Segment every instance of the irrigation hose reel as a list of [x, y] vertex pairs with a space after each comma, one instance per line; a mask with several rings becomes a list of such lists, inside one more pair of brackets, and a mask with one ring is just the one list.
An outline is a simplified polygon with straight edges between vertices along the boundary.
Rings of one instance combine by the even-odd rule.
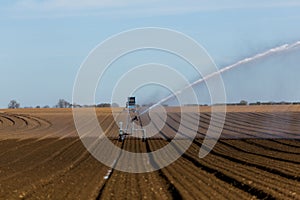
[[[142, 126], [138, 112], [137, 108], [136, 101], [135, 97], [128, 97], [128, 99], [126, 103], [126, 110], [125, 129], [123, 126], [123, 121], [120, 121], [119, 124], [119, 136], [118, 140], [121, 142], [122, 142], [126, 139], [125, 138], [126, 135], [133, 136], [137, 135], [137, 133], [141, 133], [142, 140], [143, 142], [146, 141], [146, 130], [142, 128]], [[135, 125], [136, 121], [139, 121], [139, 123], [138, 127]]]

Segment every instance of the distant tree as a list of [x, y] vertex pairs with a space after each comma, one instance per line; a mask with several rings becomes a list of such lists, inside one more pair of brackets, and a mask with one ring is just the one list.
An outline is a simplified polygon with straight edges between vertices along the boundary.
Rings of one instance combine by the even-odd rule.
[[248, 105], [248, 102], [244, 100], [241, 100], [239, 104], [242, 105]]
[[37, 108], [42, 108], [39, 106], [39, 105], [35, 107]]
[[283, 105], [288, 105], [292, 103], [289, 102], [281, 101], [280, 104]]
[[[199, 106], [199, 104], [185, 104], [183, 105], [188, 107], [191, 106], [189, 107]], [[161, 106], [168, 107], [168, 104], [164, 104]]]
[[82, 106], [76, 103], [73, 103], [72, 106], [74, 108], [81, 108]]
[[42, 108], [51, 108], [47, 105], [46, 105]]
[[72, 106], [70, 103], [63, 99], [59, 99], [59, 100], [56, 106], [58, 108], [68, 108]]
[[96, 106], [97, 107], [111, 107], [111, 104], [109, 103], [101, 103]]
[[8, 103], [8, 108], [11, 109], [15, 109], [20, 108], [20, 104], [15, 100], [11, 100], [9, 104]]

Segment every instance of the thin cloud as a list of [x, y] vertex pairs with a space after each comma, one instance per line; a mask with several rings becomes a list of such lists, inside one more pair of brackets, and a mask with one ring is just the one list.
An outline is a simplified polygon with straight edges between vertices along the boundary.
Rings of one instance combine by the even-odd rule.
[[88, 0], [84, 1], [80, 0], [49, 0], [45, 1], [35, 0], [18, 0], [2, 9], [8, 15], [36, 17], [61, 17], [84, 16], [91, 16], [96, 15], [112, 17], [122, 17], [126, 16], [130, 17], [139, 16], [146, 16], [173, 15], [190, 13], [208, 11], [212, 11], [236, 9], [268, 8], [279, 7], [296, 7], [300, 6], [300, 2], [295, 0], [280, 1], [268, 0], [263, 2], [258, 0], [252, 1], [228, 0], [224, 1], [216, 0], [201, 0], [197, 1], [193, 0], [182, 1], [178, 0], [171, 1], [161, 0], [149, 0], [145, 1], [137, 0]]
[[50, 0], [46, 1], [28, 0], [19, 0], [14, 4], [14, 8], [19, 9], [25, 9], [36, 10], [34, 9], [43, 10], [58, 10], [56, 9], [63, 10], [80, 10], [106, 8], [121, 7], [139, 3], [141, 1], [135, 0], [130, 1], [122, 0], [100, 0], [102, 1], [96, 0], [84, 0], [86, 1], [78, 0]]

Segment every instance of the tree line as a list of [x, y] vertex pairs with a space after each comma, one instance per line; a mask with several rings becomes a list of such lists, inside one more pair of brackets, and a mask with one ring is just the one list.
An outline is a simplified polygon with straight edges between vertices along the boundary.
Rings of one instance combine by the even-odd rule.
[[[115, 103], [109, 104], [111, 103], [103, 103], [92, 105], [85, 105], [73, 104], [63, 99], [59, 99], [57, 104], [56, 104], [51, 108], [72, 108], [77, 107], [75, 108], [86, 107], [119, 107], [119, 105]], [[16, 109], [21, 108], [21, 104], [19, 103], [15, 100], [11, 100], [8, 105], [8, 108], [11, 109]], [[50, 108], [50, 106], [46, 105], [41, 107], [41, 106], [37, 105], [39, 106], [31, 107], [23, 107], [26, 108]]]
[[[107, 103], [103, 103], [92, 105], [85, 105], [73, 104], [63, 99], [59, 99], [57, 104], [52, 107], [55, 108], [72, 108], [91, 107], [118, 107], [120, 106], [116, 103], [111, 103], [113, 104]], [[267, 102], [262, 102], [248, 103], [247, 101], [243, 100], [242, 99], [239, 103], [235, 103], [217, 104], [213, 104], [216, 105], [250, 105], [248, 106], [255, 105], [291, 105], [291, 104], [295, 105], [299, 105], [300, 103], [300, 102], [287, 102], [283, 101], [279, 102], [271, 102], [273, 101]], [[9, 110], [10, 109], [14, 109], [21, 108], [20, 103], [19, 103], [15, 100], [11, 100], [8, 105]], [[39, 106], [31, 107], [23, 107], [26, 108], [50, 108], [50, 106], [46, 105], [42, 107], [38, 105]], [[199, 105], [193, 104], [189, 104], [185, 106], [208, 106], [207, 104]], [[141, 106], [149, 107], [149, 105], [143, 105]], [[136, 107], [140, 107], [139, 105]], [[163, 105], [166, 106], [168, 105]]]

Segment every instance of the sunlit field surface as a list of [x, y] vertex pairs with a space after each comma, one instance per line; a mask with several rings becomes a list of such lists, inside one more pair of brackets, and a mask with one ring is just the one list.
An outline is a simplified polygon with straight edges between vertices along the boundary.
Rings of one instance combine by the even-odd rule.
[[[0, 199], [146, 199], [266, 199], [270, 198], [287, 199], [300, 199], [300, 107], [296, 105], [265, 106], [229, 106], [225, 124], [220, 140], [207, 157], [201, 159], [197, 156], [210, 121], [210, 107], [201, 107], [200, 120], [197, 136], [190, 147], [178, 160], [167, 167], [150, 173], [133, 174], [117, 171], [102, 164], [98, 161], [86, 150], [78, 136], [74, 123], [71, 109], [26, 109], [0, 110]], [[130, 152], [149, 152], [157, 150], [167, 144], [174, 136], [180, 115], [177, 108], [168, 108], [167, 122], [162, 130], [156, 135], [143, 142], [138, 138], [128, 137], [122, 142], [117, 141], [119, 128], [113, 118], [111, 108], [97, 108], [98, 120], [106, 135], [117, 146]], [[122, 107], [112, 110], [117, 115], [122, 117], [123, 111]], [[154, 165], [159, 161], [149, 157], [149, 162]], [[147, 123], [147, 117], [141, 117], [141, 123]], [[194, 123], [194, 116], [190, 115], [190, 123]], [[128, 163], [142, 166], [146, 163], [136, 163]], [[85, 123], [89, 123], [88, 118]]]

